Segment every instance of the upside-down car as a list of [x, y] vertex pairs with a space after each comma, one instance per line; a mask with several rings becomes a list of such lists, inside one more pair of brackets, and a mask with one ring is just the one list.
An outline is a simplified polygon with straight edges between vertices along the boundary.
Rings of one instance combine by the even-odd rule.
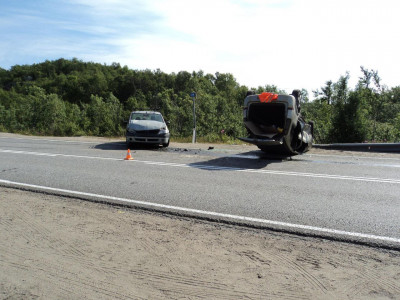
[[248, 133], [247, 137], [239, 138], [243, 141], [257, 145], [263, 152], [291, 156], [303, 153], [309, 150], [312, 145], [313, 137], [313, 122], [306, 122], [300, 114], [300, 90], [295, 90], [289, 95], [278, 94], [266, 92], [257, 95], [250, 91], [244, 101], [243, 112], [244, 124]]

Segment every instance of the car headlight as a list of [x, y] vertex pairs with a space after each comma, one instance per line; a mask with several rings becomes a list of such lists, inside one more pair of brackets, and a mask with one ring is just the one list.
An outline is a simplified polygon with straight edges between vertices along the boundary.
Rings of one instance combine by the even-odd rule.
[[133, 129], [128, 127], [126, 130], [128, 130], [126, 131], [132, 134], [135, 134], [137, 132]]
[[159, 134], [165, 134], [169, 133], [169, 131], [167, 127], [165, 126], [161, 128], [160, 129]]
[[167, 126], [164, 126], [160, 128], [160, 132], [163, 133], [168, 133], [169, 132]]

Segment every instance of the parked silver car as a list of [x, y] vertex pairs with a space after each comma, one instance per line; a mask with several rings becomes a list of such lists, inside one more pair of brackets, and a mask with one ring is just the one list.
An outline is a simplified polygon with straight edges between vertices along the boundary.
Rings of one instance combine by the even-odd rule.
[[170, 140], [170, 133], [166, 123], [161, 113], [154, 111], [132, 111], [126, 129], [126, 142], [128, 146], [133, 143], [141, 143], [146, 144], [161, 145], [168, 148]]
[[258, 95], [250, 91], [244, 101], [243, 112], [244, 124], [248, 133], [247, 137], [239, 138], [243, 141], [257, 145], [261, 150], [267, 153], [272, 153], [290, 156], [299, 154], [308, 151], [312, 145], [313, 137], [313, 122], [306, 122], [300, 114], [300, 90], [294, 90], [291, 95], [285, 95], [265, 92]]

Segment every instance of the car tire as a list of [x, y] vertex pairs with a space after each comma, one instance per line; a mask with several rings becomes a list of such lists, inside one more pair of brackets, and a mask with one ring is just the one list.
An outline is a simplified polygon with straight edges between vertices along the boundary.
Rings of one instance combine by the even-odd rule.
[[164, 147], [168, 147], [170, 142], [170, 141], [169, 139], [167, 143], [163, 143], [162, 146]]

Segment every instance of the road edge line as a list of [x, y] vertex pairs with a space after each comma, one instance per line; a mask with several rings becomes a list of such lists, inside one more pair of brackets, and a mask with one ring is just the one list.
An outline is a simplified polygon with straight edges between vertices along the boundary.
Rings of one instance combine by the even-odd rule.
[[400, 239], [395, 238], [333, 229], [306, 225], [297, 224], [242, 216], [201, 210], [161, 204], [112, 196], [56, 188], [23, 183], [0, 179], [0, 186], [19, 189], [34, 192], [40, 192], [58, 196], [69, 197], [94, 202], [122, 206], [187, 217], [192, 217], [205, 220], [260, 229], [264, 229], [309, 237], [313, 237], [377, 247], [400, 251]]

